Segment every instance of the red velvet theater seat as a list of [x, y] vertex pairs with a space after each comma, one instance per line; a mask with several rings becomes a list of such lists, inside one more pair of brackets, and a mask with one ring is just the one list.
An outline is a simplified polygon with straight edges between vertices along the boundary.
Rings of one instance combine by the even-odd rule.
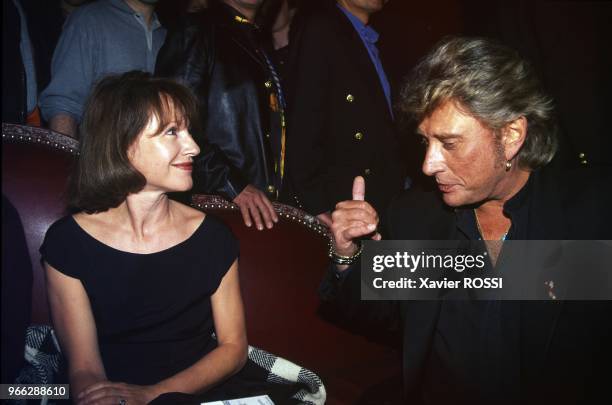
[[63, 194], [72, 162], [73, 155], [77, 153], [78, 143], [71, 138], [39, 128], [25, 127], [3, 123], [2, 132], [2, 193], [8, 198], [18, 211], [23, 225], [33, 268], [32, 323], [39, 324], [49, 323], [49, 317], [43, 271], [40, 262], [39, 248], [42, 243], [45, 233], [49, 225], [65, 213]]
[[[326, 386], [329, 404], [370, 403], [374, 404], [393, 403], [387, 396], [397, 397], [400, 388], [394, 383], [389, 387], [387, 381], [395, 381], [400, 369], [398, 351], [351, 333], [324, 320], [317, 313], [319, 302], [316, 290], [326, 268], [327, 237], [324, 229], [311, 217], [292, 207], [276, 204], [281, 220], [272, 230], [258, 231], [244, 226], [240, 214], [232, 204], [213, 196], [194, 196], [193, 205], [221, 218], [229, 226], [240, 241], [240, 275], [246, 313], [249, 343], [284, 357], [308, 368], [319, 374]], [[48, 130], [3, 124], [2, 173], [2, 191], [17, 209], [22, 221], [33, 266], [32, 323], [49, 323], [49, 315], [44, 284], [44, 278], [38, 251], [46, 230], [53, 221], [64, 214], [63, 192], [78, 143], [72, 139]]]

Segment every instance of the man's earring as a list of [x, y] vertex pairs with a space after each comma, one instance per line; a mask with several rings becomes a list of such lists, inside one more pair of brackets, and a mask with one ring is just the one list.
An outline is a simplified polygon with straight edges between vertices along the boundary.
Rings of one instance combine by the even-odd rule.
[[508, 171], [512, 168], [512, 163], [509, 159], [505, 164], [505, 168], [507, 172]]

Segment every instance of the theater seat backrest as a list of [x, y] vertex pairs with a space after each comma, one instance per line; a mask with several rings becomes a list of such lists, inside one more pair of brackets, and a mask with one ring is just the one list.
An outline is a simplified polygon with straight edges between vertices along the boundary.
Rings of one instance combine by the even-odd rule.
[[73, 160], [78, 150], [78, 143], [71, 138], [47, 130], [2, 123], [2, 192], [16, 208], [21, 218], [33, 268], [32, 323], [49, 323], [49, 316], [43, 271], [38, 250], [43, 240], [46, 231], [51, 224], [65, 213], [64, 191]]

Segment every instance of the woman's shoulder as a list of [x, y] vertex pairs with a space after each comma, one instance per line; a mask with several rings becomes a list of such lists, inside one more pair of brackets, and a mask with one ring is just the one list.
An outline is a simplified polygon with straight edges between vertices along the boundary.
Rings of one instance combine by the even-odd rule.
[[94, 213], [91, 214], [83, 212], [76, 213], [72, 216], [73, 222], [81, 235], [88, 239], [92, 238], [100, 242], [108, 237], [108, 235], [116, 232], [117, 226], [117, 221], [113, 216], [109, 214], [109, 210], [104, 212]]
[[230, 229], [223, 221], [213, 215], [209, 215], [194, 208], [175, 202], [177, 204], [175, 207], [178, 214], [179, 212], [178, 220], [189, 225], [190, 229], [193, 229], [191, 236], [180, 246], [184, 249], [195, 259], [194, 263], [198, 263], [203, 259], [207, 267], [216, 278], [214, 284], [218, 285], [221, 279], [239, 255], [239, 242]]
[[224, 244], [236, 239], [233, 235], [229, 227], [219, 219], [212, 215], [209, 215], [199, 210], [181, 203], [174, 201], [176, 210], [179, 214], [179, 218], [183, 223], [188, 224], [189, 228], [193, 230], [193, 237], [202, 238], [211, 238], [217, 242]]
[[52, 224], [47, 231], [42, 244], [39, 250], [42, 260], [63, 273], [72, 277], [80, 278], [79, 261], [83, 251], [77, 247], [82, 245], [82, 238], [84, 236], [72, 215], [68, 215], [59, 219]]
[[181, 223], [193, 226], [194, 229], [198, 227], [207, 217], [206, 213], [182, 203], [177, 201], [170, 200], [171, 208], [176, 216], [178, 221]]
[[218, 219], [199, 210], [179, 202], [172, 201], [173, 207], [177, 216], [177, 221], [187, 227], [192, 237], [207, 237], [219, 238], [225, 235], [230, 235], [231, 233], [228, 227]]
[[45, 238], [58, 238], [63, 239], [73, 237], [78, 229], [76, 223], [72, 214], [60, 218], [53, 223], [51, 225], [47, 230]]
[[56, 250], [63, 250], [68, 246], [82, 246], [92, 237], [88, 230], [95, 229], [99, 226], [100, 220], [97, 214], [75, 213], [63, 217], [54, 222], [49, 228], [46, 233], [41, 250], [47, 251]]

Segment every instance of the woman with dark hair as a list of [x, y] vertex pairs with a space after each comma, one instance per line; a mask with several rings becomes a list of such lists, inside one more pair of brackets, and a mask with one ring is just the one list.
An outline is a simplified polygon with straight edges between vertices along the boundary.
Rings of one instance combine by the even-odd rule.
[[81, 151], [69, 191], [70, 204], [79, 212], [61, 219], [49, 228], [41, 250], [46, 269], [48, 294], [54, 326], [67, 362], [73, 400], [80, 404], [146, 404], [165, 392], [197, 393], [205, 391], [241, 369], [247, 358], [247, 343], [238, 276], [238, 244], [226, 227], [203, 213], [168, 198], [167, 193], [185, 191], [192, 187], [192, 163], [199, 150], [189, 131], [197, 104], [187, 89], [169, 80], [153, 78], [147, 73], [132, 72], [103, 79], [94, 90], [88, 103], [81, 128]]

